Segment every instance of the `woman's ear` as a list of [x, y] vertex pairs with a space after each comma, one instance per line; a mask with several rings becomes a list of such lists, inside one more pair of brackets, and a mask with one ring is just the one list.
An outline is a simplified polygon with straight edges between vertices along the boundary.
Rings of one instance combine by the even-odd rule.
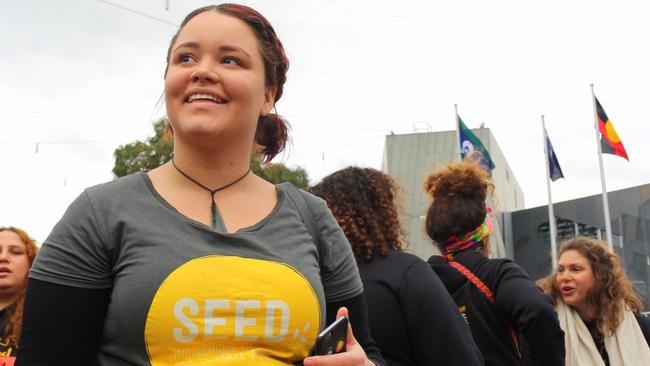
[[260, 113], [261, 116], [264, 116], [268, 115], [271, 111], [275, 103], [275, 96], [277, 91], [277, 87], [273, 86], [274, 87], [267, 87], [264, 93], [264, 102], [262, 106], [262, 109]]

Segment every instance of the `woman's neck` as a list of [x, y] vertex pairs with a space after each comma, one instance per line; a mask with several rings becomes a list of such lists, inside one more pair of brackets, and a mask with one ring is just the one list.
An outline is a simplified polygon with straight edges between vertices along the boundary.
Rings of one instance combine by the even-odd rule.
[[595, 315], [595, 311], [594, 311], [589, 307], [586, 305], [582, 305], [584, 306], [579, 306], [573, 307], [583, 321], [588, 322], [592, 321], [596, 318]]
[[233, 153], [225, 151], [205, 151], [204, 149], [184, 148], [179, 146], [175, 146], [174, 153], [174, 161], [176, 166], [186, 174], [190, 176], [195, 180], [200, 182], [204, 185], [213, 189], [226, 185], [243, 176], [250, 169], [250, 151]]
[[0, 310], [2, 310], [13, 304], [17, 300], [20, 295], [20, 293], [12, 292], [10, 293], [1, 293], [0, 296]]

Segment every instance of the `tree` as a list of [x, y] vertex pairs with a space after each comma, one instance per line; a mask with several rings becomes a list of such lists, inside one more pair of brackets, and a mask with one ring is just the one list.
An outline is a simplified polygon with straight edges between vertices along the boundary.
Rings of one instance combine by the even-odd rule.
[[[168, 120], [164, 117], [153, 123], [155, 135], [143, 141], [137, 141], [124, 145], [119, 146], [114, 152], [115, 164], [112, 171], [116, 178], [140, 171], [146, 171], [151, 170], [165, 163], [171, 159], [173, 155], [173, 143], [170, 138], [165, 138], [165, 126]], [[285, 182], [291, 182], [299, 188], [306, 189], [310, 186], [306, 170], [300, 167], [292, 169], [281, 163], [273, 164], [261, 164], [260, 158], [256, 155], [252, 153], [251, 162], [251, 169], [255, 174], [268, 181], [275, 184]]]
[[251, 169], [255, 174], [268, 181], [275, 184], [285, 182], [291, 182], [298, 187], [305, 190], [309, 188], [309, 182], [308, 175], [305, 169], [301, 167], [296, 167], [294, 170], [281, 163], [270, 164], [272, 163], [262, 165], [258, 155], [253, 155], [251, 159]]
[[119, 147], [114, 151], [115, 163], [114, 167], [112, 171], [115, 177], [121, 177], [135, 172], [151, 170], [163, 164], [171, 159], [173, 155], [173, 144], [170, 139], [164, 137], [165, 124], [168, 119], [162, 118], [153, 123], [155, 135], [149, 138], [144, 142], [140, 141], [136, 141]]

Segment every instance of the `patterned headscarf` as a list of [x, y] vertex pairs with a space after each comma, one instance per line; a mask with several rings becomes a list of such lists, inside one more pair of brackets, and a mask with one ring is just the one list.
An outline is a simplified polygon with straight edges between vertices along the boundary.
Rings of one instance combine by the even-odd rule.
[[448, 261], [453, 260], [454, 253], [456, 253], [475, 246], [491, 233], [493, 229], [493, 223], [490, 214], [493, 211], [488, 207], [483, 223], [475, 229], [459, 237], [452, 236], [444, 242], [445, 252], [445, 256]]

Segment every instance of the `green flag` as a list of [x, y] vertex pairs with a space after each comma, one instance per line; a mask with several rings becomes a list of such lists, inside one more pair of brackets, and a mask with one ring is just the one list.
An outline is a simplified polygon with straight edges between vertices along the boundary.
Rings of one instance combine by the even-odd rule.
[[460, 142], [459, 140], [461, 157], [463, 160], [468, 155], [477, 150], [481, 154], [480, 163], [483, 166], [491, 173], [495, 166], [487, 150], [478, 138], [464, 123], [461, 118], [457, 114]]

